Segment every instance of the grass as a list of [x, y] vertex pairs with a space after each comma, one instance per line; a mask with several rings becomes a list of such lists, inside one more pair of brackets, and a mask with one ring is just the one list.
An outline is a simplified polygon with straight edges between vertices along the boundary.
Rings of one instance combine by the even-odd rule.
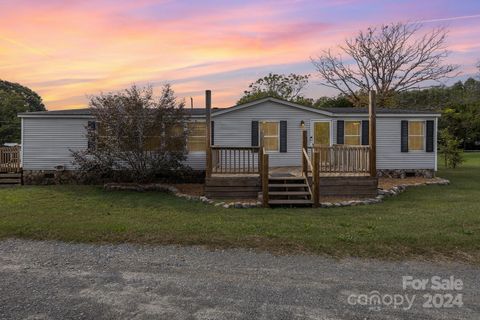
[[480, 264], [480, 154], [466, 154], [466, 163], [456, 170], [440, 168], [439, 176], [451, 179], [451, 186], [431, 186], [411, 188], [401, 195], [376, 205], [326, 209], [225, 209], [185, 200], [161, 193], [107, 192], [96, 186], [36, 186], [0, 189], [0, 238], [14, 237], [21, 238], [104, 243], [119, 243], [124, 242], [158, 244], [203, 245], [218, 247], [246, 247], [283, 253], [302, 252], [333, 255], [337, 257], [350, 256], [395, 259], [414, 258], [459, 260]]

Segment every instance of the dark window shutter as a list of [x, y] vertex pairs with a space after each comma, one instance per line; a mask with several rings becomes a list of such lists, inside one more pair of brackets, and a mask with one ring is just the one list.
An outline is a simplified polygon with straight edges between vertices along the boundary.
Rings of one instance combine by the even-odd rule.
[[214, 133], [215, 129], [214, 131], [215, 126], [214, 125], [214, 121], [211, 121], [211, 145], [213, 146], [215, 144], [214, 139]]
[[369, 120], [362, 120], [362, 141], [362, 145], [369, 145]]
[[434, 121], [432, 120], [427, 120], [426, 123], [426, 152], [433, 152], [434, 150]]
[[88, 121], [87, 126], [88, 133], [87, 131], [88, 141], [87, 146], [88, 150], [94, 150], [96, 146], [95, 136], [96, 126], [96, 122], [94, 121]]
[[344, 144], [344, 120], [337, 120], [337, 144]]
[[280, 152], [285, 153], [287, 152], [287, 121], [280, 121]]
[[258, 121], [252, 121], [251, 124], [251, 146], [259, 146], [259, 125]]
[[408, 152], [408, 121], [404, 120], [402, 120], [401, 123], [401, 152]]

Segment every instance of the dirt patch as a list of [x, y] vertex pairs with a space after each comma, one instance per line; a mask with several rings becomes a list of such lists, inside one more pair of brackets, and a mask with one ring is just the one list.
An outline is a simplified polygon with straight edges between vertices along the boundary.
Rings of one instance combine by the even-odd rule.
[[187, 194], [193, 196], [203, 196], [204, 194], [204, 184], [190, 184], [184, 183], [186, 184], [174, 184], [173, 186], [177, 188], [181, 193]]
[[391, 178], [381, 177], [380, 179], [379, 177], [378, 187], [382, 189], [390, 189], [396, 186], [403, 185], [410, 185], [425, 184], [428, 182], [434, 182], [439, 179], [438, 178], [434, 178], [414, 177], [407, 177], [402, 179], [398, 178]]
[[334, 203], [347, 201], [358, 200], [362, 200], [369, 199], [369, 197], [347, 197], [349, 196], [343, 197], [339, 197], [325, 196], [321, 197], [323, 196], [320, 197], [320, 202], [327, 202]]

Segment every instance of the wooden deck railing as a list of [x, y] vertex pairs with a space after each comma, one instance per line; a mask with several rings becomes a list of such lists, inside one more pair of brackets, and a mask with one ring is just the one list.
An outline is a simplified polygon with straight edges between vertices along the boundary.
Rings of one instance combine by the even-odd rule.
[[369, 156], [370, 150], [369, 146], [346, 146], [342, 145], [328, 146], [313, 145], [312, 151], [319, 154], [319, 172], [338, 173], [369, 173], [370, 169], [369, 160]]
[[13, 173], [19, 172], [21, 168], [20, 153], [20, 147], [0, 147], [0, 173]]
[[262, 167], [262, 151], [260, 147], [248, 147], [226, 146], [212, 146], [211, 148], [212, 156], [212, 174], [259, 174]]

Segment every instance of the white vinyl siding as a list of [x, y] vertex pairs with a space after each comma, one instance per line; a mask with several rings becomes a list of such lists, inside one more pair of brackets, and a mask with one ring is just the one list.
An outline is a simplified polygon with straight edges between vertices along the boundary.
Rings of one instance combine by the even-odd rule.
[[23, 170], [54, 170], [56, 166], [62, 165], [67, 169], [73, 169], [71, 150], [83, 150], [87, 148], [86, 127], [88, 119], [82, 118], [23, 118], [23, 143], [22, 147], [23, 151]]
[[[377, 117], [377, 169], [435, 169], [436, 152], [426, 152], [425, 150], [405, 153], [406, 152], [401, 153], [401, 120], [406, 120], [410, 121], [414, 120], [418, 120], [418, 118], [398, 118], [400, 117], [391, 118]], [[426, 118], [421, 121], [434, 120], [434, 118]], [[435, 128], [434, 137], [437, 133]]]
[[301, 121], [303, 120], [311, 138], [310, 127], [311, 119], [316, 119], [323, 120], [328, 118], [318, 113], [300, 109], [281, 104], [273, 101], [266, 101], [262, 103], [212, 117], [215, 122], [214, 140], [216, 146], [251, 146], [251, 126], [252, 121], [270, 121], [275, 121], [279, 122], [283, 120], [287, 121], [287, 153], [274, 152], [270, 154], [269, 159], [270, 166], [274, 167], [279, 166], [301, 166]]
[[[262, 103], [217, 115], [213, 114], [212, 119], [215, 124], [214, 134], [215, 146], [251, 146], [252, 132], [252, 121], [272, 121], [276, 122], [287, 121], [287, 153], [274, 152], [270, 154], [270, 166], [301, 166], [301, 122], [303, 121], [309, 137], [309, 144], [313, 143], [312, 139], [313, 133], [311, 127], [315, 121], [331, 121], [331, 142], [336, 145], [337, 137], [337, 120], [352, 121], [368, 120], [368, 115], [354, 116], [342, 116], [330, 117], [311, 111], [290, 106], [273, 101], [266, 101]], [[23, 118], [23, 166], [25, 170], [53, 170], [55, 166], [62, 165], [69, 169], [73, 169], [72, 164], [71, 150], [79, 150], [87, 148], [87, 140], [85, 136], [85, 128], [88, 118], [68, 118], [38, 117], [36, 118]], [[405, 153], [401, 153], [401, 120], [416, 121], [437, 120], [434, 116], [410, 116], [403, 117], [397, 114], [388, 117], [383, 114], [377, 117], [377, 169], [435, 169], [436, 152], [417, 151]], [[196, 170], [205, 170], [206, 152], [194, 152], [187, 155], [186, 164]]]
[[[34, 118], [22, 118], [23, 127], [22, 138], [23, 136], [22, 155], [22, 165], [24, 170], [54, 170], [56, 166], [62, 165], [68, 170], [76, 169], [72, 164], [73, 159], [71, 151], [86, 150], [88, 142], [86, 135], [86, 128], [88, 121], [93, 119], [84, 118], [48, 117], [36, 117]], [[206, 156], [205, 152], [196, 152], [188, 155], [185, 164], [196, 170], [204, 170], [205, 166]]]

